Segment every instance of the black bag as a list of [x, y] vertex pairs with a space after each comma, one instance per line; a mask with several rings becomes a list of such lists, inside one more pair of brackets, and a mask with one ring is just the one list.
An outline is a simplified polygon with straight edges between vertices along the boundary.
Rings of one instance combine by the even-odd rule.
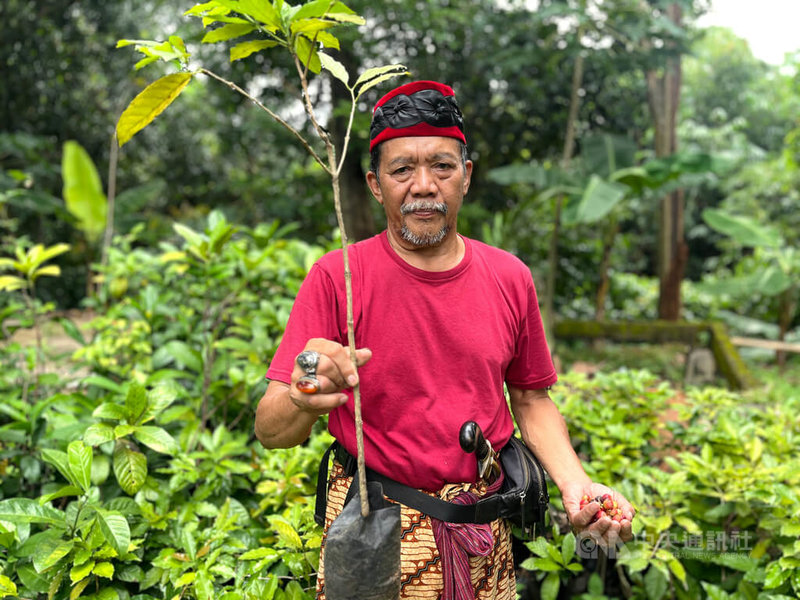
[[499, 456], [504, 474], [504, 480], [500, 490], [494, 497], [498, 497], [500, 503], [499, 514], [524, 530], [537, 526], [543, 527], [549, 501], [549, 495], [543, 467], [537, 459], [520, 438], [513, 436], [501, 450]]
[[[327, 534], [324, 557], [325, 595], [331, 600], [397, 600], [400, 590], [400, 553], [401, 535], [400, 506], [385, 500], [379, 483], [369, 481], [367, 493], [370, 511], [367, 517], [363, 517], [357, 491], [332, 523]], [[354, 482], [351, 489], [359, 486]]]
[[[534, 531], [536, 526], [543, 527], [549, 499], [544, 470], [538, 460], [519, 437], [512, 437], [498, 454], [504, 473], [504, 480], [500, 490], [496, 494], [482, 498], [472, 505], [462, 505], [445, 501], [393, 480], [368, 468], [366, 472], [368, 481], [377, 481], [382, 484], [384, 494], [389, 498], [439, 520], [457, 523], [488, 523], [499, 518], [506, 518], [514, 525], [520, 527], [528, 534]], [[355, 459], [335, 441], [322, 458], [318, 478], [315, 518], [320, 525], [324, 523], [327, 494], [327, 478], [329, 454], [333, 451], [349, 476], [355, 472]], [[351, 486], [350, 497], [355, 486]]]

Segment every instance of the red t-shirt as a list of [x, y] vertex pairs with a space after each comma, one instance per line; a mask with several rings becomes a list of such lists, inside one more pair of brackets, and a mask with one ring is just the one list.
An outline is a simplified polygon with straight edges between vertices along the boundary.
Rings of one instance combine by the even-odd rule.
[[[503, 388], [504, 381], [517, 388], [536, 389], [552, 385], [557, 378], [545, 340], [535, 289], [529, 269], [511, 254], [465, 237], [466, 254], [459, 265], [446, 272], [428, 272], [409, 265], [391, 248], [385, 232], [348, 248], [353, 288], [356, 347], [371, 348], [374, 357], [359, 370], [367, 466], [409, 486], [435, 491], [448, 482], [472, 482], [476, 480], [476, 457], [463, 453], [458, 441], [459, 429], [466, 420], [475, 420], [495, 448], [503, 447], [514, 431]], [[311, 337], [322, 337], [347, 345], [345, 290], [341, 249], [323, 256], [312, 268], [297, 295], [282, 341], [266, 377], [290, 384], [294, 359]], [[329, 413], [329, 430], [352, 455], [357, 454], [352, 394], [349, 402]]]

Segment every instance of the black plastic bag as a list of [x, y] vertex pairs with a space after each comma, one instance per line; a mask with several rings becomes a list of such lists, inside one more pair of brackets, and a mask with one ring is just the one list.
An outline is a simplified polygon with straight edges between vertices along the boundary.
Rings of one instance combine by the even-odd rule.
[[328, 531], [324, 554], [325, 593], [328, 600], [398, 600], [400, 588], [400, 506], [384, 499], [381, 483], [367, 481], [368, 497], [370, 511], [367, 517], [362, 517], [359, 495], [357, 491], [331, 525]]

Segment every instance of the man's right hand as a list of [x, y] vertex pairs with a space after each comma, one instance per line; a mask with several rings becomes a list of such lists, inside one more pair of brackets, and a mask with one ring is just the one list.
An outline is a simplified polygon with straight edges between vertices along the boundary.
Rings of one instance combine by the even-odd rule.
[[261, 443], [267, 448], [285, 448], [295, 446], [307, 439], [317, 418], [346, 403], [348, 396], [343, 391], [358, 383], [357, 368], [371, 360], [372, 352], [366, 348], [357, 350], [355, 367], [350, 359], [349, 349], [333, 341], [316, 338], [308, 341], [304, 350], [313, 350], [320, 354], [316, 375], [319, 385], [318, 392], [311, 394], [301, 392], [297, 386], [298, 380], [307, 373], [295, 363], [290, 384], [275, 380], [271, 381], [256, 410], [255, 433]]
[[331, 340], [315, 338], [308, 341], [304, 350], [318, 352], [320, 357], [316, 373], [320, 389], [314, 394], [303, 393], [297, 386], [297, 381], [307, 373], [295, 362], [289, 393], [290, 400], [301, 410], [316, 416], [326, 414], [347, 402], [348, 396], [343, 393], [345, 389], [354, 387], [358, 382], [357, 368], [367, 363], [372, 355], [371, 350], [364, 348], [356, 350], [356, 366], [351, 360], [349, 348]]

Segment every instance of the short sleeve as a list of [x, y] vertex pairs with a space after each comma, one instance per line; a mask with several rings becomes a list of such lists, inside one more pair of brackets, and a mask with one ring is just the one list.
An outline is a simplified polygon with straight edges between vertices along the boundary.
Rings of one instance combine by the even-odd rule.
[[550, 386], [557, 381], [557, 376], [546, 339], [539, 309], [537, 296], [530, 272], [525, 269], [526, 282], [521, 324], [513, 358], [506, 372], [506, 381], [509, 385], [523, 389], [538, 389]]
[[330, 275], [316, 263], [311, 269], [299, 290], [292, 308], [283, 337], [266, 373], [267, 379], [290, 383], [295, 358], [305, 347], [310, 338], [323, 338], [343, 343], [340, 324], [340, 308], [335, 287]]

